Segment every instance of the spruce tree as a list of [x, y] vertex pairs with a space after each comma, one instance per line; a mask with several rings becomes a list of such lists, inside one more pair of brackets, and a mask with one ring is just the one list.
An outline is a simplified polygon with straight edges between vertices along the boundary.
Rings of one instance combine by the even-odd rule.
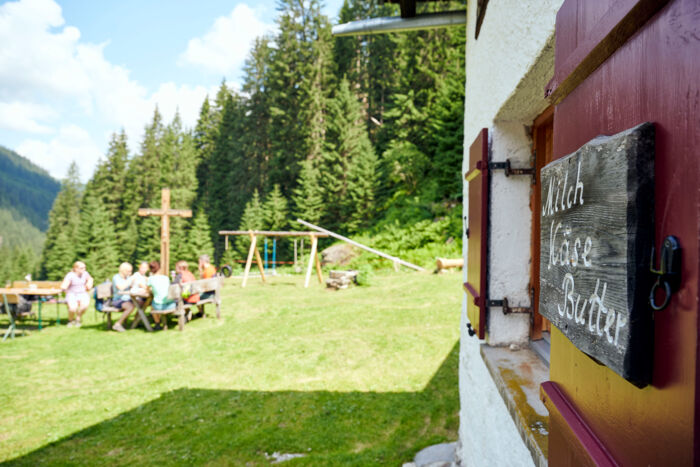
[[208, 219], [206, 213], [201, 209], [194, 217], [187, 234], [186, 248], [180, 258], [185, 260], [192, 264], [196, 264], [199, 256], [206, 254], [213, 258], [214, 252], [214, 247], [211, 238], [211, 231]]
[[348, 188], [349, 202], [347, 208], [348, 213], [346, 217], [347, 220], [345, 226], [346, 230], [352, 232], [356, 232], [368, 227], [374, 216], [376, 208], [375, 198], [378, 182], [378, 160], [373, 148], [367, 138], [367, 144], [365, 150], [359, 151], [357, 155], [352, 159], [348, 176]]
[[41, 257], [41, 267], [40, 276], [50, 280], [60, 280], [70, 269], [76, 258], [75, 244], [79, 220], [79, 215], [81, 196], [81, 187], [77, 163], [72, 162], [68, 170], [67, 177], [63, 180], [61, 190], [55, 200], [49, 215], [49, 225], [44, 246]]
[[256, 39], [249, 56], [245, 63], [242, 90], [248, 96], [244, 104], [245, 108], [244, 129], [242, 139], [252, 178], [252, 188], [261, 190], [266, 186], [271, 156], [269, 90], [266, 83], [269, 78], [269, 67], [271, 62], [272, 50], [269, 45], [269, 38], [261, 37]]
[[326, 204], [323, 198], [323, 191], [320, 185], [320, 174], [315, 162], [311, 160], [301, 161], [301, 168], [296, 188], [294, 189], [292, 199], [294, 203], [294, 216], [313, 224], [318, 224], [321, 218], [324, 216]]
[[326, 18], [321, 16], [319, 0], [301, 2], [294, 0], [281, 0], [278, 4], [279, 15], [277, 22], [279, 29], [269, 67], [267, 85], [270, 110], [270, 124], [271, 160], [269, 166], [269, 183], [279, 183], [284, 192], [289, 192], [298, 175], [299, 162], [318, 153], [320, 140], [325, 130], [324, 101], [323, 96], [331, 87], [332, 71], [329, 26]]
[[461, 167], [463, 155], [464, 120], [464, 86], [462, 80], [451, 78], [443, 81], [438, 94], [431, 120], [432, 133], [434, 142], [432, 146], [435, 152], [432, 174], [433, 178], [438, 182], [440, 198], [460, 199], [462, 195], [462, 186]]
[[77, 237], [77, 257], [86, 264], [88, 270], [97, 283], [108, 280], [117, 272], [120, 263], [115, 233], [107, 212], [99, 198], [90, 196], [84, 196], [81, 205], [80, 222]]
[[[254, 190], [253, 195], [246, 205], [239, 225], [238, 230], [254, 230], [263, 230], [265, 227], [265, 211], [259, 195], [258, 191]], [[235, 242], [236, 250], [245, 257], [248, 253], [248, 250], [250, 246], [250, 238], [247, 236], [238, 236]]]
[[272, 191], [267, 196], [264, 203], [263, 208], [265, 215], [265, 228], [269, 230], [276, 231], [284, 230], [287, 226], [289, 221], [288, 216], [288, 202], [282, 193], [279, 185], [275, 184]]
[[325, 193], [324, 198], [328, 204], [326, 220], [327, 224], [335, 227], [339, 226], [349, 231], [353, 231], [363, 225], [374, 208], [374, 193], [377, 182], [377, 159], [368, 137], [362, 114], [361, 106], [350, 90], [348, 81], [343, 79], [330, 106], [327, 146], [323, 163], [322, 181]]

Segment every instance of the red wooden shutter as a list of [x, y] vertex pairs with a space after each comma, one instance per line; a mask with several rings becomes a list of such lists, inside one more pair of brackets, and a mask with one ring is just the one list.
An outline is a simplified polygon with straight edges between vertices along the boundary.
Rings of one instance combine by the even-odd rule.
[[470, 147], [469, 152], [469, 169], [464, 177], [468, 183], [469, 202], [468, 209], [468, 245], [467, 282], [463, 285], [468, 296], [467, 303], [467, 316], [479, 339], [483, 339], [485, 335], [487, 281], [488, 201], [488, 129], [482, 129]]

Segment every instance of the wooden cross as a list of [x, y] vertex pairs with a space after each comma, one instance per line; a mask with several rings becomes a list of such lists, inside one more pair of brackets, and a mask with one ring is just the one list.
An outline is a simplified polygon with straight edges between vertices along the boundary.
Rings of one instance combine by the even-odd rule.
[[161, 209], [140, 208], [138, 211], [138, 216], [161, 216], [161, 254], [160, 261], [162, 270], [167, 274], [169, 273], [169, 246], [170, 242], [169, 235], [169, 216], [188, 218], [192, 216], [192, 210], [174, 209], [170, 209], [170, 189], [163, 187], [161, 194]]

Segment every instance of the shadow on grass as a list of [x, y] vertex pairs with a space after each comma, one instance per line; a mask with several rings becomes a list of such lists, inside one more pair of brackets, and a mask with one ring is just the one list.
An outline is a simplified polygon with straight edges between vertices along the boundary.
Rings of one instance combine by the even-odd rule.
[[411, 459], [419, 449], [432, 444], [456, 439], [458, 424], [458, 344], [455, 345], [426, 388], [420, 392], [382, 393], [373, 392], [283, 391], [274, 392], [196, 389], [176, 389], [136, 408], [7, 462], [11, 465], [64, 464], [195, 464], [258, 465], [271, 463], [265, 453], [302, 453], [306, 456], [288, 461], [284, 465], [398, 465]]

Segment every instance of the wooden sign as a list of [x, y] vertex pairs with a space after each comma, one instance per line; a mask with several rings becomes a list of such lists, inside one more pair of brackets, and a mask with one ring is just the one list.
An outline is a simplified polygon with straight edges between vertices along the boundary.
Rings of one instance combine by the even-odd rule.
[[649, 271], [654, 229], [654, 126], [649, 122], [613, 136], [595, 138], [574, 153], [548, 164], [541, 171], [540, 288], [539, 311], [579, 349], [633, 383], [641, 387], [650, 382], [653, 353], [653, 315], [648, 300], [652, 284]]

